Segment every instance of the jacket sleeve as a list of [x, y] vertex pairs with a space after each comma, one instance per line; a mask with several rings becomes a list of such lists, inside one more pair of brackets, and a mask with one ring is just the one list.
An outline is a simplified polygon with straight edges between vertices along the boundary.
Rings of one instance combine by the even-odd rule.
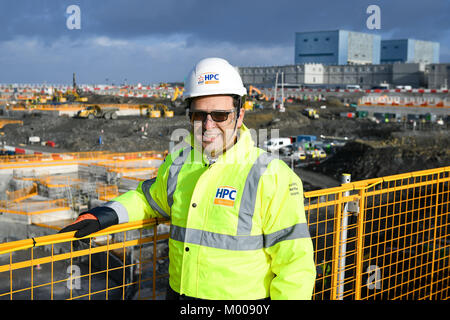
[[265, 249], [271, 259], [271, 268], [274, 275], [270, 287], [270, 299], [295, 300], [311, 300], [316, 276], [316, 270], [314, 262], [314, 251], [305, 215], [302, 183], [299, 177], [281, 160], [274, 160], [269, 165], [263, 176], [260, 186], [262, 194], [262, 208], [266, 209], [261, 211], [265, 244]]
[[99, 220], [102, 229], [111, 225], [147, 219], [156, 217], [159, 218], [169, 218], [170, 214], [170, 209], [167, 203], [167, 190], [166, 186], [169, 166], [172, 162], [172, 155], [168, 155], [162, 165], [159, 167], [157, 177], [145, 181], [141, 181], [136, 189], [127, 192], [98, 207], [89, 210], [88, 212], [96, 216]]

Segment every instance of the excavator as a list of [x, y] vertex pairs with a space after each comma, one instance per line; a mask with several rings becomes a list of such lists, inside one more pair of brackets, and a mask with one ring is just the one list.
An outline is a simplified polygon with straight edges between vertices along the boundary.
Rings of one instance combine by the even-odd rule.
[[80, 95], [82, 92], [82, 90], [78, 88], [77, 83], [76, 85], [75, 73], [73, 73], [73, 87], [71, 90], [67, 90], [65, 94], [66, 101], [73, 102], [88, 102], [88, 98], [86, 97], [81, 97]]
[[319, 119], [319, 115], [315, 109], [311, 108], [307, 108], [303, 110], [302, 113], [311, 119]]
[[258, 89], [256, 87], [252, 86], [249, 87], [248, 97], [253, 98], [257, 99], [255, 100], [260, 100], [260, 101], [264, 100], [265, 101], [269, 101], [268, 97]]
[[155, 105], [155, 107], [161, 109], [164, 117], [172, 117], [174, 116], [174, 112], [167, 107], [166, 105], [159, 103]]
[[184, 88], [179, 87], [175, 87], [175, 89], [173, 97], [171, 99], [172, 102], [176, 101], [178, 97], [181, 97], [184, 91]]
[[64, 96], [65, 99], [66, 97], [66, 101], [73, 102], [88, 102], [88, 98], [86, 97], [80, 97], [81, 90], [79, 89], [73, 89], [71, 90], [67, 90]]
[[142, 115], [142, 110], [147, 110], [146, 115], [150, 118], [160, 118], [162, 113], [163, 117], [173, 117], [175, 113], [171, 110], [165, 105], [161, 103], [158, 103], [154, 105], [152, 104], [146, 105], [142, 105], [140, 106], [141, 112]]
[[54, 90], [53, 96], [52, 98], [52, 102], [55, 103], [65, 103], [67, 102], [67, 98], [63, 95], [62, 91], [58, 90]]
[[182, 87], [175, 87], [175, 90], [173, 96], [170, 100], [170, 103], [172, 108], [176, 108], [180, 106], [182, 102], [181, 103], [181, 98], [184, 91], [184, 88]]

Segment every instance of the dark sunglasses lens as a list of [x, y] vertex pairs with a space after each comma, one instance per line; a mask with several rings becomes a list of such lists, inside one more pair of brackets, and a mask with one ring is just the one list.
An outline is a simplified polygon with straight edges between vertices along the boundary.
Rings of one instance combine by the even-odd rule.
[[190, 112], [190, 117], [192, 121], [204, 121], [206, 119], [207, 115], [207, 113], [206, 112], [202, 112], [198, 111], [199, 112]]
[[211, 116], [214, 121], [217, 122], [222, 122], [227, 120], [228, 118], [229, 113], [227, 112], [211, 112]]
[[[211, 112], [210, 114], [213, 121], [218, 122], [222, 122], [227, 120], [230, 112], [222, 112], [218, 111], [216, 112]], [[207, 117], [207, 113], [203, 111], [195, 111], [189, 113], [190, 115], [191, 121], [205, 121]]]

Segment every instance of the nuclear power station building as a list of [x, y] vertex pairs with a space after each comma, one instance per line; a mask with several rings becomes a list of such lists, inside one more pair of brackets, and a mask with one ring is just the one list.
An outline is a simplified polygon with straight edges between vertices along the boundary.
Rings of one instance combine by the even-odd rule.
[[273, 87], [277, 74], [283, 75], [283, 81], [286, 85], [299, 86], [335, 87], [358, 86], [362, 88], [372, 88], [383, 84], [393, 86], [406, 86], [428, 88], [434, 89], [447, 88], [450, 71], [450, 63], [439, 63], [440, 43], [413, 39], [394, 39], [382, 40], [380, 35], [342, 30], [333, 30], [331, 31], [297, 32], [295, 36], [295, 49], [294, 64], [281, 66], [245, 66], [238, 68], [245, 84], [260, 87]]

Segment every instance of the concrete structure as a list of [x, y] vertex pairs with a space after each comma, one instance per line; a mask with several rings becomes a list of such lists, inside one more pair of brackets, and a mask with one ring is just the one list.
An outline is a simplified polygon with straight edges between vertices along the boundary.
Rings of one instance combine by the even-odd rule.
[[315, 86], [337, 88], [345, 88], [346, 85], [358, 85], [363, 89], [369, 89], [378, 86], [382, 83], [387, 83], [391, 88], [408, 85], [414, 88], [447, 89], [450, 76], [450, 63], [446, 64], [436, 64], [426, 65], [422, 63], [392, 63], [394, 64], [362, 65], [331, 65], [313, 64], [258, 67], [238, 67], [245, 86], [252, 85], [258, 87], [273, 87], [275, 83], [275, 77], [277, 72], [284, 72], [284, 78], [285, 84], [293, 86]]
[[325, 71], [324, 84], [335, 87], [341, 87], [343, 88], [347, 85], [358, 85], [362, 88], [370, 88], [377, 86], [381, 83], [392, 83], [392, 65], [363, 65], [365, 66], [347, 65], [343, 66], [337, 65], [332, 66], [327, 66]]
[[425, 67], [425, 74], [426, 80], [428, 84], [428, 88], [433, 89], [448, 89], [449, 85], [450, 77], [450, 63], [444, 63], [440, 64], [430, 64]]
[[409, 85], [415, 88], [422, 87], [426, 87], [427, 85], [425, 75], [425, 63], [394, 63], [392, 66], [392, 79], [391, 83], [395, 86], [405, 85]]
[[397, 40], [381, 40], [381, 54], [380, 63], [393, 63], [397, 62], [410, 63], [423, 63], [427, 64], [434, 63], [439, 63], [439, 53], [440, 45], [436, 42], [424, 41], [412, 39], [401, 39]]
[[365, 33], [342, 30], [335, 30], [333, 31], [303, 32], [297, 32], [295, 36], [295, 64], [320, 63], [327, 65], [364, 64], [380, 64], [380, 49], [381, 37], [377, 35]]
[[272, 87], [274, 86], [277, 73], [279, 74], [279, 83], [281, 83], [280, 73], [283, 73], [284, 77], [284, 82], [286, 85], [311, 84], [321, 84], [324, 82], [325, 72], [325, 67], [321, 64], [308, 64], [304, 65], [292, 65], [280, 66], [258, 67], [239, 67], [238, 70], [243, 80], [244, 84], [248, 85], [253, 84], [259, 87]]
[[100, 200], [107, 201], [122, 193], [135, 188], [139, 182], [156, 176], [157, 169], [163, 161], [163, 154], [156, 152], [121, 153], [97, 152], [62, 154], [45, 154], [39, 155], [27, 154], [0, 160], [0, 224], [6, 221], [28, 225], [35, 224], [48, 226], [60, 223], [65, 224], [64, 220], [76, 217], [81, 210], [87, 209], [89, 201]]
[[257, 87], [273, 87], [275, 82], [275, 76], [277, 72], [284, 72], [285, 85], [298, 86], [303, 86], [344, 87], [347, 85], [359, 85], [363, 88], [370, 88], [384, 82], [392, 83], [392, 65], [333, 65], [329, 66], [318, 64], [307, 64], [305, 65], [292, 65], [264, 67], [240, 67], [239, 71], [245, 85], [253, 85]]

